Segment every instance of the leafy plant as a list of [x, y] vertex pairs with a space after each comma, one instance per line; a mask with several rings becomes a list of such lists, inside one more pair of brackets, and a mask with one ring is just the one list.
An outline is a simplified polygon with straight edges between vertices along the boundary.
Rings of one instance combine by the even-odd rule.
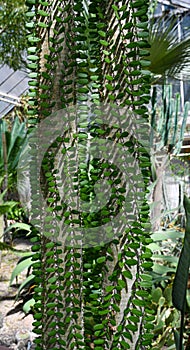
[[[153, 17], [149, 24], [149, 41], [150, 45], [149, 52], [149, 58], [151, 63], [149, 68], [152, 74], [152, 82], [153, 86], [152, 91], [151, 124], [151, 130], [150, 141], [152, 148], [152, 176], [155, 186], [153, 192], [153, 201], [158, 205], [153, 209], [152, 216], [154, 218], [153, 231], [157, 231], [160, 225], [161, 209], [161, 202], [164, 203], [163, 207], [168, 209], [167, 197], [164, 190], [163, 175], [167, 167], [171, 165], [171, 158], [175, 163], [175, 156], [179, 153], [182, 145], [189, 107], [189, 102], [185, 103], [183, 111], [180, 102], [181, 98], [180, 94], [176, 94], [173, 98], [172, 87], [166, 83], [172, 78], [179, 79], [188, 78], [189, 74], [190, 53], [189, 48], [190, 37], [189, 28], [176, 42], [176, 37], [178, 37], [178, 26], [181, 22], [177, 15], [164, 15], [157, 19]], [[179, 117], [182, 122], [181, 127], [179, 127]], [[160, 89], [162, 90], [160, 94]]]
[[[154, 143], [154, 151], [159, 152], [164, 150], [164, 147], [168, 153], [172, 155], [176, 155], [180, 152], [184, 136], [188, 114], [189, 108], [189, 102], [185, 102], [184, 110], [182, 111], [180, 99], [180, 94], [176, 94], [173, 98], [172, 95], [173, 95], [172, 91], [173, 89], [171, 84], [162, 86], [162, 92], [160, 100], [157, 94], [157, 88], [153, 86], [152, 100], [151, 123], [152, 128], [151, 131], [151, 145], [153, 148], [153, 141]], [[179, 122], [181, 122], [180, 128], [179, 126]]]
[[165, 345], [169, 350], [175, 349], [174, 334], [174, 329], [180, 329], [180, 317], [179, 313], [175, 308], [172, 303], [172, 283], [168, 283], [165, 288], [157, 287], [152, 290], [152, 306], [155, 311], [155, 315], [156, 315], [155, 319], [154, 336], [153, 344], [152, 345], [155, 350], [162, 349]]
[[15, 301], [19, 301], [22, 300], [22, 307], [23, 311], [27, 314], [31, 312], [32, 312], [32, 308], [35, 302], [32, 296], [31, 290], [34, 286], [35, 288], [34, 281], [34, 276], [31, 271], [32, 267], [34, 263], [32, 259], [32, 258], [34, 254], [33, 252], [22, 252], [24, 251], [14, 249], [13, 251], [21, 256], [17, 264], [13, 270], [11, 276], [10, 280], [10, 284], [11, 286], [16, 278], [16, 282], [18, 285], [18, 278], [21, 273], [25, 270], [27, 270], [26, 277], [24, 281], [19, 285]]
[[[189, 103], [186, 101], [183, 112], [181, 111], [180, 96], [178, 93], [173, 99], [172, 94], [172, 85], [163, 85], [161, 96], [159, 99], [156, 85], [153, 88], [152, 99], [151, 124], [150, 142], [152, 154], [151, 157], [152, 162], [151, 166], [152, 174], [152, 178], [154, 182], [153, 195], [153, 202], [157, 203], [152, 210], [152, 217], [154, 217], [153, 227], [153, 231], [157, 231], [159, 229], [161, 218], [166, 221], [167, 215], [166, 211], [172, 210], [174, 208], [169, 208], [165, 186], [165, 179], [164, 175], [166, 171], [173, 175], [172, 170], [173, 166], [174, 174], [179, 177], [179, 165], [175, 170], [173, 164], [179, 161], [177, 156], [180, 152], [182, 146], [189, 108]], [[185, 173], [186, 166], [185, 162], [183, 168]], [[179, 206], [182, 205], [179, 198]], [[163, 208], [163, 215], [160, 214]]]
[[[142, 129], [137, 126], [136, 140], [118, 126], [110, 126], [112, 118], [111, 105], [119, 105], [129, 111], [129, 122], [143, 119], [146, 129], [148, 120], [147, 107], [150, 97], [150, 76], [148, 55], [148, 34], [147, 21], [148, 1], [98, 2], [94, 0], [88, 1], [61, 2], [54, 0], [51, 4], [44, 2], [35, 2], [34, 8], [26, 14], [30, 22], [31, 33], [28, 38], [31, 45], [28, 49], [30, 74], [29, 111], [30, 117], [29, 122], [36, 124], [60, 109], [66, 110], [74, 104], [78, 107], [76, 131], [68, 130], [51, 144], [44, 156], [39, 175], [42, 184], [43, 194], [48, 204], [48, 221], [54, 216], [59, 219], [60, 226], [67, 225], [67, 231], [60, 232], [68, 238], [66, 244], [61, 245], [51, 240], [54, 227], [49, 221], [42, 226], [40, 203], [35, 199], [36, 191], [32, 188], [32, 200], [35, 225], [40, 228], [40, 235], [33, 238], [33, 252], [36, 266], [33, 270], [36, 286], [34, 296], [34, 331], [39, 335], [35, 341], [37, 350], [63, 348], [90, 349], [94, 347], [98, 350], [105, 348], [151, 348], [153, 312], [150, 307], [150, 293], [151, 283], [149, 273], [152, 265], [150, 248], [146, 247], [150, 241], [149, 209], [146, 200], [146, 187], [149, 180], [149, 172], [150, 164], [148, 152], [141, 144]], [[93, 247], [94, 239], [90, 229], [94, 227], [100, 227], [100, 239], [102, 233], [101, 226], [117, 213], [125, 200], [125, 188], [119, 167], [106, 163], [105, 159], [85, 159], [81, 156], [77, 162], [72, 152], [73, 146], [82, 146], [88, 156], [88, 134], [93, 139], [110, 140], [122, 148], [126, 147], [131, 158], [135, 159], [143, 174], [143, 181], [137, 180], [140, 189], [134, 192], [134, 200], [128, 196], [129, 208], [134, 203], [135, 208], [129, 210], [130, 217], [123, 235], [118, 232], [119, 237], [114, 240], [114, 233], [110, 227], [110, 243], [105, 245], [102, 237], [99, 244]], [[72, 178], [72, 167], [77, 164], [74, 183], [79, 199], [85, 199], [87, 204], [94, 199], [94, 183], [105, 178], [115, 185], [111, 198], [98, 213], [82, 214], [73, 199], [71, 209], [60, 195], [56, 180], [62, 170], [66, 178]], [[73, 227], [87, 229], [91, 240], [92, 248], [82, 241], [80, 234], [76, 237], [72, 236]], [[103, 111], [97, 107], [102, 103], [106, 103], [110, 109], [106, 111], [107, 123], [94, 122], [93, 118]], [[68, 154], [69, 171], [62, 167], [64, 152]], [[55, 123], [54, 118], [48, 127], [48, 138]], [[68, 187], [69, 199], [73, 198], [73, 191]], [[35, 151], [35, 141], [31, 144]], [[59, 157], [60, 148], [63, 152]], [[31, 182], [33, 175], [31, 168]]]
[[27, 30], [25, 25], [26, 23], [26, 15], [25, 17], [26, 8], [25, 1], [21, 0], [11, 0], [8, 2], [1, 2], [0, 19], [0, 34], [1, 38], [0, 53], [0, 64], [6, 64], [15, 70], [26, 67], [26, 57], [24, 57], [24, 52], [27, 46]]
[[25, 122], [20, 122], [17, 116], [13, 122], [12, 127], [3, 119], [0, 120], [0, 151], [1, 149], [0, 156], [0, 176], [4, 176], [5, 174], [12, 177], [12, 181], [16, 174], [16, 169], [23, 146], [26, 139], [26, 135], [27, 131]]
[[154, 80], [158, 83], [160, 78], [163, 83], [166, 77], [182, 79], [182, 77], [188, 79], [190, 71], [189, 72], [190, 50], [190, 34], [189, 29], [186, 30], [184, 35], [178, 40], [175, 39], [178, 37], [178, 26], [180, 21], [179, 16], [173, 15], [166, 16], [164, 15], [158, 19], [152, 18], [152, 21], [150, 22], [149, 39], [150, 46], [149, 50], [150, 54], [149, 58], [151, 62], [149, 70], [154, 74]]
[[161, 349], [165, 346], [170, 349], [175, 349], [174, 331], [180, 329], [180, 317], [179, 313], [175, 308], [172, 302], [172, 286], [178, 262], [178, 253], [182, 244], [182, 241], [184, 237], [184, 233], [177, 227], [160, 230], [151, 235], [153, 241], [149, 246], [153, 253], [152, 258], [154, 262], [151, 273], [153, 282], [152, 295], [152, 308], [155, 312], [154, 329], [154, 337], [152, 345], [154, 349]]
[[[3, 119], [0, 120], [0, 175], [2, 192], [0, 202], [0, 214], [4, 216], [2, 226], [5, 226], [5, 230], [7, 227], [7, 219], [21, 219], [17, 217], [16, 218], [16, 214], [23, 215], [24, 211], [20, 206], [16, 185], [17, 173], [17, 167], [21, 153], [22, 148], [26, 140], [26, 136], [27, 132], [25, 123], [19, 121], [18, 117], [16, 117], [11, 125]], [[5, 237], [8, 241], [10, 238], [7, 232], [7, 230], [4, 234], [4, 239]]]
[[[182, 231], [172, 228], [157, 232], [151, 235], [153, 241], [149, 246], [153, 253], [154, 264], [152, 270], [152, 274], [153, 282], [155, 287], [152, 291], [152, 306], [155, 310], [156, 314], [154, 334], [155, 332], [154, 345], [155, 349], [160, 349], [165, 345], [172, 349], [183, 350], [184, 348], [183, 342], [184, 334], [184, 326], [185, 314], [188, 321], [189, 305], [189, 293], [187, 293], [187, 285], [189, 277], [189, 234], [189, 222], [190, 200], [184, 195], [184, 205], [186, 216], [185, 236]], [[179, 247], [181, 251], [180, 256], [178, 258], [179, 253]], [[178, 310], [181, 312], [181, 318], [180, 316]]]
[[[30, 293], [31, 287], [32, 289], [35, 284], [35, 277], [32, 273], [32, 268], [36, 266], [33, 258], [35, 253], [31, 251], [27, 252], [19, 251], [15, 249], [13, 250], [17, 253], [21, 253], [19, 255], [21, 256], [17, 264], [13, 270], [11, 276], [10, 281], [10, 285], [14, 282], [15, 278], [18, 283], [18, 278], [21, 273], [25, 270], [27, 270], [26, 277], [25, 279], [18, 288], [16, 300], [24, 299], [23, 300], [23, 310], [26, 314], [30, 312], [31, 312], [34, 303], [34, 299], [32, 298], [32, 294]], [[16, 230], [22, 230], [26, 232], [28, 237], [34, 236], [38, 236], [38, 233], [34, 227], [28, 224], [22, 223], [16, 223], [11, 225], [7, 228], [7, 232], [13, 229]], [[37, 262], [36, 262], [37, 265], [39, 263]]]
[[174, 281], [172, 295], [173, 303], [176, 308], [181, 312], [181, 318], [180, 335], [176, 337], [176, 350], [183, 350], [183, 341], [184, 323], [184, 319], [185, 315], [186, 307], [187, 284], [189, 276], [190, 256], [190, 199], [186, 196], [184, 196], [184, 205], [186, 216], [186, 227], [185, 231], [184, 244], [180, 256]]

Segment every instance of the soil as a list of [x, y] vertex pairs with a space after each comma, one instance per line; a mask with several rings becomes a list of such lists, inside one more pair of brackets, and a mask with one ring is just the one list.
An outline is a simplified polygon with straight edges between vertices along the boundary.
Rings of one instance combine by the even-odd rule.
[[[9, 251], [3, 251], [1, 254], [0, 277], [0, 345], [4, 345], [11, 349], [16, 350], [25, 350], [34, 349], [34, 345], [33, 342], [35, 335], [32, 331], [33, 327], [32, 324], [34, 320], [32, 314], [27, 315], [23, 312], [22, 308], [21, 301], [15, 301], [19, 285], [23, 282], [26, 277], [27, 271], [23, 271], [18, 277], [18, 281], [14, 280], [12, 285], [10, 287], [10, 279], [12, 272], [18, 261], [20, 257], [15, 252]], [[30, 251], [30, 244], [29, 240], [24, 239], [18, 239], [13, 242], [14, 248], [25, 251]]]

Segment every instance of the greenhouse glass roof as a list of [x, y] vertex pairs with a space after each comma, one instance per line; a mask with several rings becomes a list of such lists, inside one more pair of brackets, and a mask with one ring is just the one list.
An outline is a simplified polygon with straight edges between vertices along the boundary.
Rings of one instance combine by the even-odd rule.
[[26, 71], [18, 70], [20, 71], [15, 71], [4, 64], [3, 66], [0, 66], [0, 118], [1, 118], [11, 111], [14, 107], [14, 106], [18, 106], [20, 101], [20, 97], [27, 92], [28, 88], [28, 80], [27, 73]]

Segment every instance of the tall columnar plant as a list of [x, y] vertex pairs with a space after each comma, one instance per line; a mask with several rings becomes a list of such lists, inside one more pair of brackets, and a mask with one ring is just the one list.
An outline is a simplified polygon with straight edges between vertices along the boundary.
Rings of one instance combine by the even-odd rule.
[[[189, 103], [187, 101], [183, 109], [181, 105], [181, 97], [178, 93], [173, 97], [172, 87], [167, 82], [171, 79], [189, 79], [189, 72], [190, 52], [189, 48], [190, 38], [190, 33], [188, 29], [179, 35], [179, 29], [183, 16], [180, 18], [174, 14], [165, 14], [156, 20], [154, 16], [149, 24], [149, 40], [150, 46], [149, 50], [150, 54], [149, 58], [151, 62], [149, 68], [152, 74], [152, 85], [151, 126], [151, 146], [153, 151], [152, 158], [152, 176], [156, 183], [153, 195], [153, 201], [157, 203], [153, 210], [154, 221], [153, 226], [154, 231], [158, 230], [160, 225], [161, 209], [163, 198], [163, 175], [168, 166], [170, 158], [178, 154], [180, 151], [182, 144], [189, 107]], [[182, 117], [182, 125], [180, 133], [179, 131], [179, 124], [180, 112]], [[160, 89], [163, 93], [158, 97]], [[157, 152], [159, 161], [156, 156]], [[162, 158], [160, 157], [162, 153]]]
[[[49, 349], [147, 349], [151, 347], [153, 315], [149, 305], [151, 282], [149, 272], [152, 266], [151, 253], [147, 246], [150, 242], [149, 231], [149, 211], [146, 199], [146, 187], [149, 180], [149, 156], [143, 137], [147, 124], [148, 117], [146, 105], [150, 98], [150, 81], [148, 52], [148, 0], [101, 1], [97, 0], [87, 1], [46, 1], [28, 0], [34, 6], [27, 14], [29, 21], [27, 26], [32, 31], [28, 38], [31, 45], [28, 49], [31, 73], [29, 99], [31, 122], [41, 123], [50, 117], [49, 138], [54, 124], [59, 122], [55, 112], [61, 109], [66, 112], [73, 105], [78, 106], [69, 129], [50, 144], [44, 156], [41, 169], [38, 174], [41, 178], [41, 186], [48, 205], [48, 215], [44, 224], [43, 210], [33, 184], [35, 180], [34, 169], [31, 168], [33, 222], [39, 229], [40, 235], [32, 239], [34, 255], [33, 273], [36, 277], [35, 300], [34, 330], [38, 335], [36, 341], [36, 350]], [[112, 165], [104, 159], [89, 158], [88, 147], [89, 138], [107, 140], [126, 150], [130, 156], [127, 170], [129, 175], [130, 195], [126, 193], [126, 178], [122, 179], [121, 169], [114, 163], [119, 153], [114, 155]], [[72, 233], [75, 228], [85, 229], [90, 234], [92, 227], [99, 227], [100, 239], [103, 225], [112, 220], [122, 207], [127, 195], [128, 219], [123, 218], [123, 224], [118, 228], [122, 231], [113, 233], [110, 223], [110, 241], [105, 243], [103, 238], [95, 245], [96, 237], [91, 236], [91, 246], [87, 245], [80, 234], [76, 237]], [[91, 204], [95, 196], [94, 189], [97, 181], [105, 178], [114, 186], [110, 200], [97, 212], [88, 213], [79, 211], [78, 200], [83, 200]], [[128, 111], [126, 115], [126, 124], [137, 127], [135, 136], [118, 125], [112, 125], [113, 106], [119, 106]], [[56, 175], [61, 175], [65, 186], [68, 178], [73, 178], [74, 190], [68, 186], [68, 197], [72, 198], [76, 190], [78, 201], [68, 205], [61, 196]], [[64, 233], [63, 224], [67, 226], [66, 243], [51, 240], [54, 228], [51, 217], [58, 219]], [[100, 103], [106, 104], [107, 121], [102, 123], [101, 116], [93, 122], [94, 115], [100, 112]], [[86, 149], [86, 156], [73, 154], [74, 147]], [[69, 155], [67, 171], [62, 165], [65, 152]], [[34, 149], [30, 156], [35, 155], [35, 146], [40, 148], [39, 142], [34, 140]], [[140, 169], [140, 174], [134, 174], [135, 167]], [[142, 128], [137, 125], [143, 120]], [[40, 143], [45, 139], [43, 134]]]
[[151, 124], [151, 134], [150, 141], [152, 153], [152, 177], [155, 184], [153, 195], [153, 202], [157, 203], [153, 210], [152, 217], [154, 218], [153, 229], [155, 231], [159, 229], [161, 218], [161, 214], [163, 207], [167, 207], [167, 203], [164, 203], [164, 190], [163, 177], [166, 171], [172, 163], [173, 160], [177, 159], [177, 156], [180, 152], [182, 146], [189, 108], [189, 102], [186, 101], [183, 112], [181, 105], [180, 95], [176, 93], [175, 97], [172, 97], [172, 85], [162, 85], [162, 93], [159, 99], [158, 94], [158, 87], [153, 86], [151, 103], [152, 101]]

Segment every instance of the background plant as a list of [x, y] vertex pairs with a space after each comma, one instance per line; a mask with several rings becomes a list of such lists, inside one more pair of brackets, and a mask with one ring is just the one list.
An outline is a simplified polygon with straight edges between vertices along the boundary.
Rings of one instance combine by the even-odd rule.
[[[153, 293], [153, 305], [157, 310], [156, 321], [154, 346], [160, 348], [164, 345], [172, 349], [176, 347], [174, 340], [175, 329], [179, 329], [179, 315], [172, 304], [171, 292], [176, 265], [182, 247], [180, 238], [184, 223], [183, 196], [186, 189], [184, 185], [187, 174], [188, 164], [183, 162], [182, 158], [175, 156], [180, 153], [189, 107], [188, 103], [185, 104], [184, 111], [180, 105], [181, 97], [177, 94], [173, 99], [172, 87], [168, 84], [171, 79], [187, 79], [189, 75], [189, 52], [187, 48], [187, 57], [185, 54], [185, 48], [189, 41], [189, 29], [177, 42], [176, 40], [179, 18], [169, 14], [156, 20], [153, 18], [150, 27], [150, 34], [149, 41], [151, 45], [150, 50], [150, 55], [152, 78], [153, 85], [152, 92], [152, 99], [151, 122], [152, 128], [151, 141], [154, 148], [152, 159], [152, 174], [155, 185], [153, 192], [153, 207], [152, 212], [155, 220], [153, 224], [153, 231], [156, 233], [152, 235], [153, 240], [163, 241], [154, 247], [156, 251], [153, 256], [156, 261], [153, 267], [153, 280], [154, 284]], [[176, 208], [171, 208], [168, 196], [168, 185], [165, 184], [166, 178], [162, 177], [164, 172], [170, 176], [174, 176], [179, 185], [179, 200]], [[169, 244], [164, 243], [165, 238], [170, 240]], [[180, 127], [179, 131], [179, 118], [181, 118]], [[163, 64], [159, 64], [162, 60]], [[155, 201], [157, 204], [155, 208]]]
[[178, 35], [178, 27], [180, 20], [179, 16], [174, 14], [166, 14], [156, 19], [153, 15], [150, 20], [149, 25], [149, 38], [150, 48], [149, 50], [150, 54], [149, 58], [151, 62], [150, 66], [150, 70], [153, 75], [153, 83], [165, 83], [167, 78], [182, 79], [188, 79], [190, 71], [189, 70], [190, 52], [189, 47], [190, 39], [190, 35], [189, 28], [187, 28], [184, 34], [177, 41]]
[[0, 6], [0, 34], [1, 38], [0, 47], [0, 64], [6, 64], [15, 70], [26, 67], [26, 56], [27, 38], [26, 19], [25, 14], [26, 10], [26, 6], [25, 1], [21, 0], [12, 0], [8, 1], [1, 1]]
[[172, 301], [172, 290], [174, 278], [178, 262], [180, 251], [182, 248], [182, 244], [184, 236], [184, 231], [179, 225], [171, 228], [161, 229], [151, 235], [153, 241], [149, 246], [153, 253], [152, 257], [154, 262], [151, 273], [153, 285], [152, 290], [152, 307], [155, 311], [156, 315], [154, 323], [154, 334], [153, 345], [155, 349], [162, 349], [165, 345], [170, 349], [175, 349], [174, 332], [180, 329], [180, 314], [175, 308]]
[[[7, 228], [8, 224], [7, 220], [16, 220], [21, 221], [24, 217], [24, 211], [21, 207], [19, 201], [17, 187], [17, 167], [22, 148], [26, 140], [27, 131], [25, 122], [20, 122], [17, 116], [12, 124], [12, 125], [3, 119], [0, 122], [0, 167], [1, 187], [2, 197], [1, 202], [2, 228], [2, 232], [1, 236], [8, 241], [10, 240], [10, 236], [8, 233], [4, 234], [3, 230]], [[8, 208], [2, 212], [3, 208]]]
[[[172, 85], [163, 85], [161, 96], [158, 93], [158, 87], [153, 87], [152, 100], [151, 123], [151, 140], [152, 158], [151, 156], [152, 164], [152, 178], [154, 182], [153, 196], [152, 199], [153, 203], [157, 203], [152, 212], [152, 217], [154, 217], [153, 228], [153, 232], [159, 229], [161, 222], [165, 221], [166, 222], [168, 218], [170, 223], [173, 219], [171, 216], [172, 210], [175, 216], [176, 214], [176, 209], [179, 215], [182, 206], [182, 202], [180, 192], [185, 190], [181, 185], [187, 175], [187, 164], [179, 159], [177, 155], [179, 154], [181, 149], [185, 131], [189, 108], [189, 102], [185, 102], [184, 110], [182, 110], [180, 99], [180, 95], [178, 94], [174, 97], [172, 97]], [[176, 184], [179, 183], [179, 196], [177, 206], [179, 208], [172, 208], [167, 197], [170, 191], [170, 184], [168, 184], [166, 189], [165, 181], [166, 183], [169, 176], [176, 180]], [[181, 172], [180, 174], [179, 163], [181, 166]]]
[[189, 268], [190, 262], [189, 258], [190, 242], [189, 236], [190, 220], [190, 201], [185, 195], [184, 200], [184, 204], [186, 215], [186, 227], [184, 240], [184, 244], [180, 255], [176, 273], [173, 286], [173, 290], [172, 297], [174, 306], [181, 312], [181, 318], [180, 333], [176, 335], [176, 350], [183, 350], [183, 339], [184, 327], [185, 313], [187, 310], [187, 288], [189, 276]]

